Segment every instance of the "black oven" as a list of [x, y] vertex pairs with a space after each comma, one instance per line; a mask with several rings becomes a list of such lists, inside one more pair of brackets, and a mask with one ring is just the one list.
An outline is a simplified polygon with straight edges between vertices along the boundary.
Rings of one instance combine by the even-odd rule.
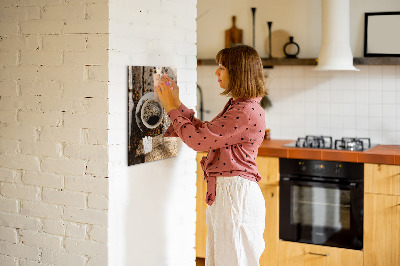
[[279, 218], [279, 236], [282, 240], [314, 244], [360, 250], [363, 248], [363, 216], [364, 168], [363, 164], [344, 162], [308, 160], [281, 158], [279, 162], [280, 174], [280, 195]]

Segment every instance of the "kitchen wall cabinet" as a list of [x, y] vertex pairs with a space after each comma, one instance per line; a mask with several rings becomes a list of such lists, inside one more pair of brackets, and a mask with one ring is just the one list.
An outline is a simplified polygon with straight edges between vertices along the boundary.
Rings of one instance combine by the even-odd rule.
[[347, 266], [363, 265], [363, 252], [361, 251], [339, 248], [315, 245], [283, 241], [279, 241], [279, 256], [278, 265], [281, 266], [294, 266], [292, 265], [301, 266]]
[[400, 166], [394, 165], [370, 164], [365, 164], [365, 185], [364, 208], [364, 266], [383, 266], [400, 265], [400, 173]]

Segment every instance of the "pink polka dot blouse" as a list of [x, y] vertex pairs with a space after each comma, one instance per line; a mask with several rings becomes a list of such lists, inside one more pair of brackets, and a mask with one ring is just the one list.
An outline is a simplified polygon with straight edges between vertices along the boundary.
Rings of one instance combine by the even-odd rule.
[[220, 176], [239, 176], [252, 181], [258, 182], [261, 178], [255, 162], [259, 148], [264, 138], [266, 126], [265, 125], [265, 114], [260, 104], [261, 97], [257, 98], [239, 99], [229, 99], [222, 112], [209, 122], [204, 122], [194, 117], [194, 111], [189, 109], [182, 104], [179, 108], [171, 110], [168, 115], [173, 124], [167, 130], [164, 137], [180, 137], [185, 144], [196, 151], [208, 151], [208, 155], [202, 158], [201, 163], [207, 185], [207, 190], [206, 201], [209, 206], [215, 201], [215, 190], [216, 178]]

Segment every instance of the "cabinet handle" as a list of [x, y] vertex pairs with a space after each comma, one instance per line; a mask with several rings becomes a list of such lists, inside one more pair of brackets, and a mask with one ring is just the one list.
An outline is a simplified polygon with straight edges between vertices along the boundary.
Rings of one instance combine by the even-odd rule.
[[318, 253], [310, 252], [308, 253], [312, 255], [325, 256], [329, 256], [329, 254], [324, 254]]

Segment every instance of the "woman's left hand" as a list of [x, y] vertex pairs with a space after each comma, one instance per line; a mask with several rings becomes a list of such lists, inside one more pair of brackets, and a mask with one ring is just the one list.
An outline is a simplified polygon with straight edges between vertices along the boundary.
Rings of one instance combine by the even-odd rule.
[[167, 113], [171, 110], [176, 108], [174, 104], [173, 96], [172, 94], [171, 87], [169, 87], [173, 84], [169, 84], [169, 82], [165, 79], [161, 79], [158, 87], [154, 87], [156, 93], [158, 94], [159, 100], [163, 106]]

